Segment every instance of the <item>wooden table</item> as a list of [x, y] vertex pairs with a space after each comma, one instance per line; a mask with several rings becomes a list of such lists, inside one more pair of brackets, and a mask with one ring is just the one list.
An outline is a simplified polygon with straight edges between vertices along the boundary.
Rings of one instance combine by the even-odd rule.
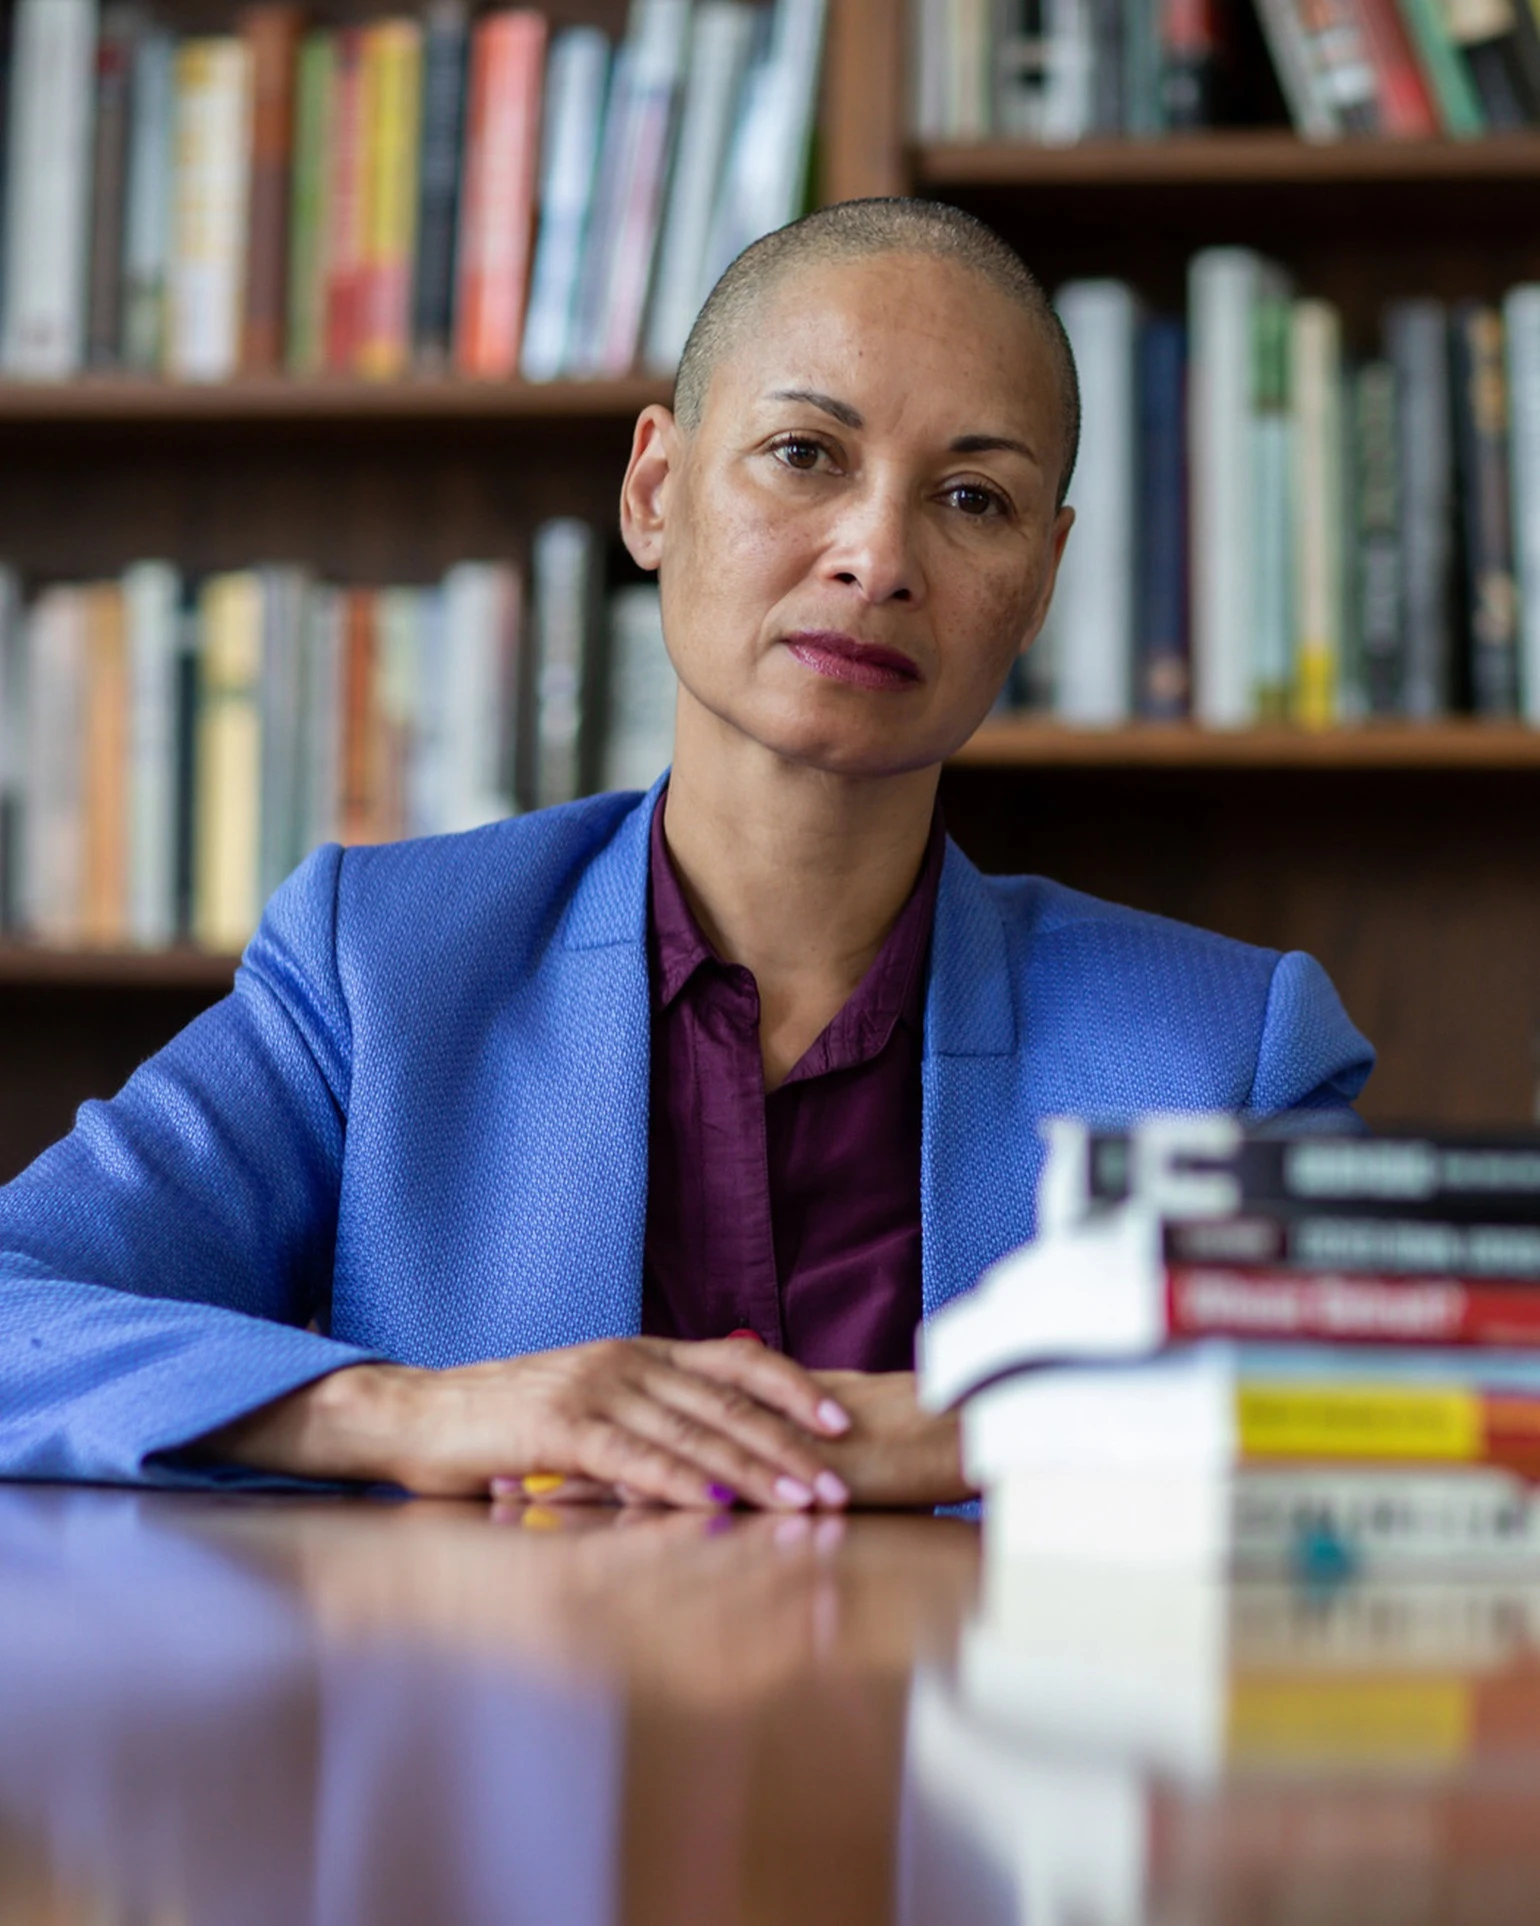
[[[508, 1510], [471, 1506], [137, 1494], [0, 1486], [0, 1921], [9, 1926], [588, 1926], [588, 1922], [950, 1926], [1177, 1926], [1208, 1921], [1499, 1926], [1540, 1917], [1540, 1583], [1253, 1599], [1231, 1642], [1267, 1660], [1246, 1679], [1217, 1676], [1210, 1761], [1162, 1750], [1159, 1725], [1077, 1701], [1069, 1673], [1044, 1683], [982, 1584], [977, 1532], [957, 1521], [875, 1516], [844, 1521]], [[1179, 1676], [1160, 1664], [1131, 1688], [1141, 1702]], [[1189, 1693], [1169, 1715], [1191, 1728]]]

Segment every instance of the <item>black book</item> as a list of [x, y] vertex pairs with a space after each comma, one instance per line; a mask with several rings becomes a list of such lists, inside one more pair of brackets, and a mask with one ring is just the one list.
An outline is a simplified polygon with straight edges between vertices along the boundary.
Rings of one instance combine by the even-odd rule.
[[1472, 703], [1478, 715], [1509, 717], [1517, 714], [1518, 611], [1512, 535], [1508, 454], [1507, 388], [1502, 321], [1496, 308], [1470, 301], [1457, 307], [1453, 321], [1453, 387], [1465, 541]]
[[1442, 12], [1450, 37], [1464, 59], [1482, 103], [1491, 132], [1520, 128], [1540, 122], [1540, 43], [1527, 0], [1444, 0]]
[[1402, 680], [1399, 705], [1406, 715], [1424, 720], [1444, 715], [1449, 705], [1453, 649], [1453, 462], [1447, 318], [1442, 304], [1430, 298], [1393, 303], [1385, 317], [1385, 347], [1394, 372]]
[[427, 12], [424, 42], [417, 255], [413, 288], [412, 335], [416, 357], [430, 365], [447, 363], [452, 345], [458, 200], [463, 156], [468, 34], [465, 10], [458, 0], [442, 0]]
[[1460, 1222], [1405, 1216], [1309, 1213], [1271, 1216], [1259, 1212], [1229, 1219], [1171, 1223], [1163, 1231], [1167, 1263], [1211, 1266], [1276, 1267], [1305, 1271], [1475, 1278], [1524, 1282], [1540, 1279], [1540, 1225]]

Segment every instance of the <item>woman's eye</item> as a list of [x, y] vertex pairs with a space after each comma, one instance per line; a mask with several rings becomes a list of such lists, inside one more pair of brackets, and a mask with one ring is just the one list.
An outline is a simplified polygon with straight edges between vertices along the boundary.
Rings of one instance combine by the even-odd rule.
[[957, 484], [947, 491], [947, 498], [966, 514], [978, 518], [990, 514], [1003, 512], [1004, 504], [1002, 498], [992, 490], [970, 484]]
[[799, 471], [809, 471], [816, 466], [824, 451], [821, 445], [815, 441], [792, 438], [776, 444], [775, 453], [788, 466]]

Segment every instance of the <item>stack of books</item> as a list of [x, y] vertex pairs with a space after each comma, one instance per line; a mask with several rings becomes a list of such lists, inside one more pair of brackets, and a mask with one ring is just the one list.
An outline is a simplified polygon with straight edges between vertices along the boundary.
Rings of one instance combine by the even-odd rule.
[[1217, 729], [1286, 719], [1315, 729], [1384, 715], [1431, 721], [1454, 711], [1540, 722], [1540, 286], [1514, 286], [1500, 305], [1408, 297], [1386, 307], [1374, 352], [1350, 355], [1335, 304], [1297, 294], [1284, 269], [1248, 248], [1205, 249], [1190, 262], [1186, 319], [1144, 312], [1132, 286], [1112, 279], [1067, 283], [1055, 299], [1079, 363], [1084, 415], [1081, 458], [1070, 496], [1078, 513], [1044, 634], [1023, 662], [1006, 701], [1084, 726], [1188, 716]]
[[986, 1494], [986, 1555], [997, 1564], [1019, 1560], [1190, 1573], [1525, 1569], [1540, 1575], [1540, 1517], [1532, 1492], [1540, 1471], [1540, 1140], [1249, 1136], [1232, 1118], [1153, 1119], [1130, 1131], [1099, 1133], [1066, 1121], [1052, 1125], [1037, 1242], [990, 1271], [977, 1290], [936, 1316], [923, 1335], [923, 1396], [934, 1409], [962, 1404], [966, 1465]]
[[240, 33], [176, 36], [134, 5], [93, 0], [17, 0], [9, 50], [0, 372], [39, 380], [116, 367], [196, 381], [280, 370], [394, 379], [418, 368], [484, 379], [622, 376], [638, 365], [669, 374], [711, 282], [743, 246], [802, 211], [826, 0], [634, 0], [618, 47], [595, 26], [550, 27], [543, 13], [522, 7], [477, 13], [458, 0], [347, 27], [307, 26], [300, 6], [265, 0], [243, 12]]
[[645, 788], [671, 760], [675, 679], [664, 648], [657, 587], [640, 582], [603, 595], [601, 534], [584, 522], [561, 518], [533, 530], [526, 567], [507, 561], [461, 561], [431, 586], [339, 587], [291, 564], [227, 571], [189, 583], [166, 561], [140, 561], [114, 580], [44, 586], [26, 601], [16, 572], [0, 564], [0, 934], [62, 946], [156, 946], [183, 940], [228, 953], [249, 937], [267, 897], [309, 850], [324, 842], [364, 843], [461, 830], [601, 788]]
[[999, 136], [1056, 145], [1090, 137], [1151, 136], [1268, 117], [1282, 106], [1297, 135], [1322, 142], [1350, 135], [1463, 138], [1540, 123], [1540, 13], [1532, 0], [1498, 0], [1482, 6], [1444, 4], [1442, 0], [1255, 0], [1255, 6], [1163, 5], [1154, 0], [1006, 0], [992, 7], [974, 0], [913, 0], [912, 121], [920, 139], [965, 140]]
[[958, 1918], [1054, 1926], [1212, 1920], [1527, 1919], [1540, 1878], [1540, 1585], [1531, 1577], [1299, 1586], [1264, 1580], [1225, 1586], [1146, 1576], [1091, 1583], [1076, 1575], [1018, 1568], [988, 1573], [982, 1606], [964, 1632], [955, 1672], [937, 1666], [918, 1677], [910, 1706], [901, 1906], [902, 1926], [949, 1926]]

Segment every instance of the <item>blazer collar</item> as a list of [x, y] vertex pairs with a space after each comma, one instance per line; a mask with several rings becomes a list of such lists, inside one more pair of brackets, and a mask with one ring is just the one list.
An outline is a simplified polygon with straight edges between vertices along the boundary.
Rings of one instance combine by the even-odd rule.
[[1004, 923], [984, 877], [949, 838], [936, 909], [925, 1031], [927, 1057], [981, 1057], [1013, 1055], [1017, 1047], [1017, 1024]]
[[645, 953], [651, 825], [656, 806], [668, 779], [667, 771], [623, 814], [615, 831], [582, 872], [563, 921], [561, 939], [563, 946], [574, 951], [634, 943]]

